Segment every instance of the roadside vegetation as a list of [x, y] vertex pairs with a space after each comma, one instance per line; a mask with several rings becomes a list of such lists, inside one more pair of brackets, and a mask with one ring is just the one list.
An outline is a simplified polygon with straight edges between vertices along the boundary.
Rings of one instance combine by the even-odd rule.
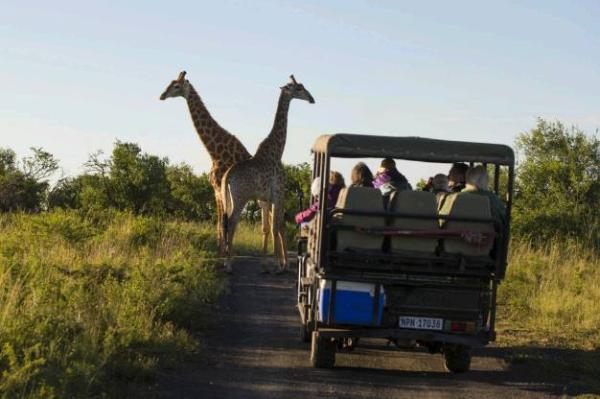
[[588, 136], [576, 128], [567, 129], [560, 123], [550, 123], [540, 120], [535, 128], [518, 136], [516, 146], [521, 159], [517, 172], [513, 218], [511, 250], [507, 277], [499, 289], [499, 302], [504, 305], [501, 320], [512, 329], [511, 334], [505, 334], [506, 341], [584, 349], [600, 348], [600, 342], [600, 140], [595, 136]]
[[[185, 356], [197, 354], [202, 348], [192, 333], [205, 329], [212, 304], [225, 289], [226, 281], [217, 271], [214, 235], [214, 197], [206, 174], [196, 175], [188, 164], [171, 165], [167, 159], [144, 153], [137, 144], [117, 142], [109, 157], [97, 152], [89, 157], [84, 174], [60, 179], [52, 185], [48, 179], [59, 169], [58, 159], [41, 149], [32, 149], [31, 155], [19, 160], [11, 149], [0, 149], [0, 395], [4, 398], [122, 397], [129, 395], [133, 382], [151, 382], [160, 368], [173, 365]], [[537, 365], [575, 372], [591, 381], [600, 379], [600, 142], [598, 137], [564, 125], [540, 120], [532, 130], [518, 136], [516, 146], [519, 160], [515, 187], [510, 262], [507, 274], [498, 291], [498, 344], [510, 349], [512, 361], [535, 361]], [[308, 164], [287, 165], [286, 216], [289, 222], [299, 207], [307, 205], [311, 171]], [[262, 232], [258, 206], [250, 203], [236, 236], [236, 254], [260, 255]], [[559, 351], [559, 362], [540, 355], [539, 348]], [[292, 251], [295, 226], [288, 224], [288, 237]]]
[[213, 231], [208, 226], [107, 211], [89, 218], [72, 211], [57, 211], [37, 215], [17, 213], [0, 216], [0, 368], [0, 391], [5, 398], [37, 397], [48, 398], [111, 396], [122, 397], [129, 382], [151, 380], [159, 366], [166, 366], [199, 349], [198, 343], [187, 331], [204, 326], [206, 311], [226, 286], [216, 271], [214, 263], [204, 259], [214, 257]]

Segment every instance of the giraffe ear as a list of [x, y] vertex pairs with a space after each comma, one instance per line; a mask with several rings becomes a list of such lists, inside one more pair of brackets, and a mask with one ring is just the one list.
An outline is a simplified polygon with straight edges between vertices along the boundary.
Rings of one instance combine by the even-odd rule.
[[183, 71], [179, 74], [178, 79], [180, 81], [181, 81], [185, 78], [186, 72], [187, 71]]

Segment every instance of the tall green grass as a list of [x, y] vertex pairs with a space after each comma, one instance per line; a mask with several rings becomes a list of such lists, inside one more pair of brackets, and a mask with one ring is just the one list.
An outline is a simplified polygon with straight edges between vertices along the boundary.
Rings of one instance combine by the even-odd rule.
[[212, 226], [134, 216], [125, 213], [103, 212], [94, 217], [83, 217], [74, 212], [55, 212], [41, 215], [12, 214], [0, 216], [0, 391], [3, 398], [123, 397], [128, 382], [152, 379], [158, 366], [171, 364], [185, 355], [198, 350], [198, 343], [185, 330], [202, 326], [209, 306], [224, 288], [224, 283], [215, 271], [215, 263], [204, 259], [214, 257], [215, 242]]
[[594, 249], [586, 243], [574, 241], [556, 239], [548, 242], [544, 246], [532, 245], [530, 241], [513, 239], [510, 252], [509, 267], [506, 278], [501, 285], [498, 293], [500, 332], [500, 343], [532, 344], [587, 349], [596, 349], [600, 347], [600, 260]]

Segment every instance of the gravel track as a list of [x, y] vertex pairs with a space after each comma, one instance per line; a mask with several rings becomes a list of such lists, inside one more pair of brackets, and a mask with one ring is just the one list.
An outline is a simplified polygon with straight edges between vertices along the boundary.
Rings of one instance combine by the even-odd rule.
[[377, 346], [369, 342], [350, 353], [337, 353], [335, 369], [313, 369], [309, 363], [310, 345], [299, 341], [299, 318], [295, 305], [295, 280], [293, 275], [261, 275], [258, 261], [236, 262], [230, 282], [230, 294], [225, 296], [219, 305], [214, 323], [203, 339], [205, 347], [200, 360], [185, 364], [159, 378], [158, 395], [162, 398], [309, 398], [514, 398], [562, 397], [563, 385], [528, 368], [527, 364], [510, 366], [503, 360], [503, 351], [497, 348], [487, 348], [476, 351], [470, 373], [452, 374], [444, 370], [441, 355], [393, 350], [385, 350], [385, 342]]

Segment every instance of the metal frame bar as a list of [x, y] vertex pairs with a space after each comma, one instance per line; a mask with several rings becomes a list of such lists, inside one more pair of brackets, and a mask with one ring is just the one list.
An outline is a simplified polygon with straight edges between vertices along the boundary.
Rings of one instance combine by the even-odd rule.
[[334, 324], [331, 322], [335, 320], [334, 316], [336, 300], [337, 286], [337, 281], [338, 280], [334, 279], [333, 280], [329, 280], [327, 281], [331, 281], [331, 287], [328, 306], [328, 311], [327, 324]]
[[379, 309], [379, 299], [381, 288], [381, 284], [376, 282], [375, 286], [373, 302], [373, 309], [372, 324], [373, 326], [377, 326], [378, 317]]
[[494, 170], [494, 190], [497, 195], [499, 194], [499, 188], [500, 170], [500, 165], [496, 164]]
[[320, 336], [331, 338], [356, 337], [381, 338], [390, 338], [416, 340], [422, 341], [460, 344], [472, 347], [480, 347], [485, 345], [489, 342], [490, 338], [486, 332], [482, 332], [476, 335], [446, 333], [442, 331], [435, 331], [413, 330], [394, 328], [344, 328], [345, 326], [340, 326], [340, 328], [319, 328], [319, 332]]

